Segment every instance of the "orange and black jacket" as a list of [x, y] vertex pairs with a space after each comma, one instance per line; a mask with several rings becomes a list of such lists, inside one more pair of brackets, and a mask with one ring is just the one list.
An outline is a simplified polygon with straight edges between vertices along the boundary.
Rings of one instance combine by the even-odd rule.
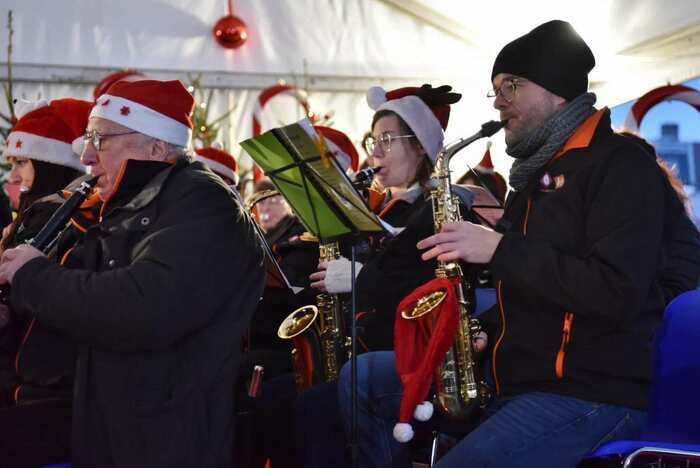
[[[25, 318], [21, 313], [22, 303], [13, 303], [11, 321], [0, 334], [0, 380], [4, 399], [15, 403], [36, 399], [62, 397], [71, 398], [76, 354], [76, 348], [73, 342], [49, 328], [39, 325], [33, 320]], [[28, 208], [8, 248], [19, 245], [33, 238], [70, 193], [55, 194], [39, 199]], [[64, 231], [59, 246], [48, 255], [60, 262], [70, 248], [77, 240], [81, 234], [74, 226]], [[90, 223], [88, 210], [82, 210], [86, 213], [76, 213], [75, 219], [80, 219], [82, 224]]]
[[664, 299], [659, 280], [664, 224], [664, 179], [656, 163], [626, 139], [611, 130], [608, 110], [596, 112], [580, 126], [550, 163], [537, 174], [526, 189], [509, 195], [502, 223], [504, 236], [494, 254], [491, 265], [499, 303], [484, 315], [492, 352], [492, 363], [497, 392], [502, 396], [535, 391], [549, 392], [587, 400], [638, 408], [646, 407], [651, 371], [651, 340], [664, 310]]

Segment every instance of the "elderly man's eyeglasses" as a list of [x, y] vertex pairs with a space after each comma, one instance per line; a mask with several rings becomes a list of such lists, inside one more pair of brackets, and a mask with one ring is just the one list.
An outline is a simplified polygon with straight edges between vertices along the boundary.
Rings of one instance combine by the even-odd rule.
[[384, 153], [390, 152], [393, 141], [397, 139], [410, 138], [415, 138], [415, 135], [392, 135], [386, 132], [377, 137], [369, 136], [365, 141], [365, 148], [369, 154], [373, 153], [373, 152], [378, 144]]
[[512, 79], [508, 79], [504, 80], [499, 88], [490, 90], [486, 93], [488, 98], [495, 98], [500, 95], [503, 99], [510, 103], [514, 98], [516, 94], [517, 88], [523, 84], [521, 83], [527, 82], [528, 80], [517, 78]]
[[95, 130], [85, 132], [83, 137], [85, 144], [91, 142], [97, 151], [101, 151], [101, 142], [105, 139], [109, 137], [114, 137], [127, 135], [139, 133], [140, 132], [133, 131], [120, 133], [108, 134], [102, 134]]

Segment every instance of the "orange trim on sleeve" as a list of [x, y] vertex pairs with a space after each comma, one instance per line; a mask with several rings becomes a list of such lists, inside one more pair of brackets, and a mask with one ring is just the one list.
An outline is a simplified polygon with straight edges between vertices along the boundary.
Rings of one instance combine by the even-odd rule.
[[72, 248], [68, 249], [62, 257], [59, 263], [62, 267], [64, 265], [67, 260], [68, 257], [75, 247], [70, 247]]
[[70, 221], [71, 224], [78, 230], [83, 233], [87, 232], [87, 229], [78, 223], [77, 222], [76, 220], [72, 218]]
[[15, 403], [18, 403], [19, 401], [19, 397], [22, 386], [23, 385], [18, 385], [13, 393], [13, 398]]
[[19, 360], [21, 352], [29, 336], [30, 335], [36, 319], [32, 319], [22, 340], [15, 356], [15, 370], [18, 375], [20, 374], [19, 365]]

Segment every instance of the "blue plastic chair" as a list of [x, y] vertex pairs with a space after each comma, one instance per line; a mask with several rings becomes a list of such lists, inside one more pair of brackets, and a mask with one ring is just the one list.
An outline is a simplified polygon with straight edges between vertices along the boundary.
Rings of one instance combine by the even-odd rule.
[[630, 467], [639, 457], [651, 458], [660, 466], [666, 461], [675, 462], [700, 463], [700, 404], [698, 397], [700, 386], [700, 288], [682, 294], [673, 300], [666, 308], [663, 320], [655, 339], [655, 358], [648, 414], [647, 426], [640, 440], [627, 440], [611, 442], [598, 448], [581, 463], [579, 467], [606, 466], [604, 460], [617, 461], [619, 466]]

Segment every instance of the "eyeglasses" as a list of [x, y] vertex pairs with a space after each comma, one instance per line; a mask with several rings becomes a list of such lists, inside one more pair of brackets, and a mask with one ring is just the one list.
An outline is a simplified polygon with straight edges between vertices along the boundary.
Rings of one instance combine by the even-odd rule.
[[384, 132], [378, 137], [369, 136], [365, 141], [365, 148], [369, 154], [372, 154], [378, 143], [384, 153], [390, 152], [393, 141], [397, 139], [410, 138], [415, 138], [415, 135], [392, 135], [388, 132]]
[[516, 78], [511, 79], [505, 79], [499, 88], [490, 90], [486, 93], [488, 98], [495, 98], [500, 95], [503, 99], [509, 103], [515, 98], [516, 92], [518, 88], [523, 83], [529, 81], [524, 79]]
[[108, 134], [102, 134], [95, 130], [85, 132], [83, 137], [85, 144], [91, 142], [97, 151], [101, 151], [101, 143], [105, 138], [112, 137], [121, 136], [139, 133], [140, 132], [134, 131], [126, 132], [122, 133]]

